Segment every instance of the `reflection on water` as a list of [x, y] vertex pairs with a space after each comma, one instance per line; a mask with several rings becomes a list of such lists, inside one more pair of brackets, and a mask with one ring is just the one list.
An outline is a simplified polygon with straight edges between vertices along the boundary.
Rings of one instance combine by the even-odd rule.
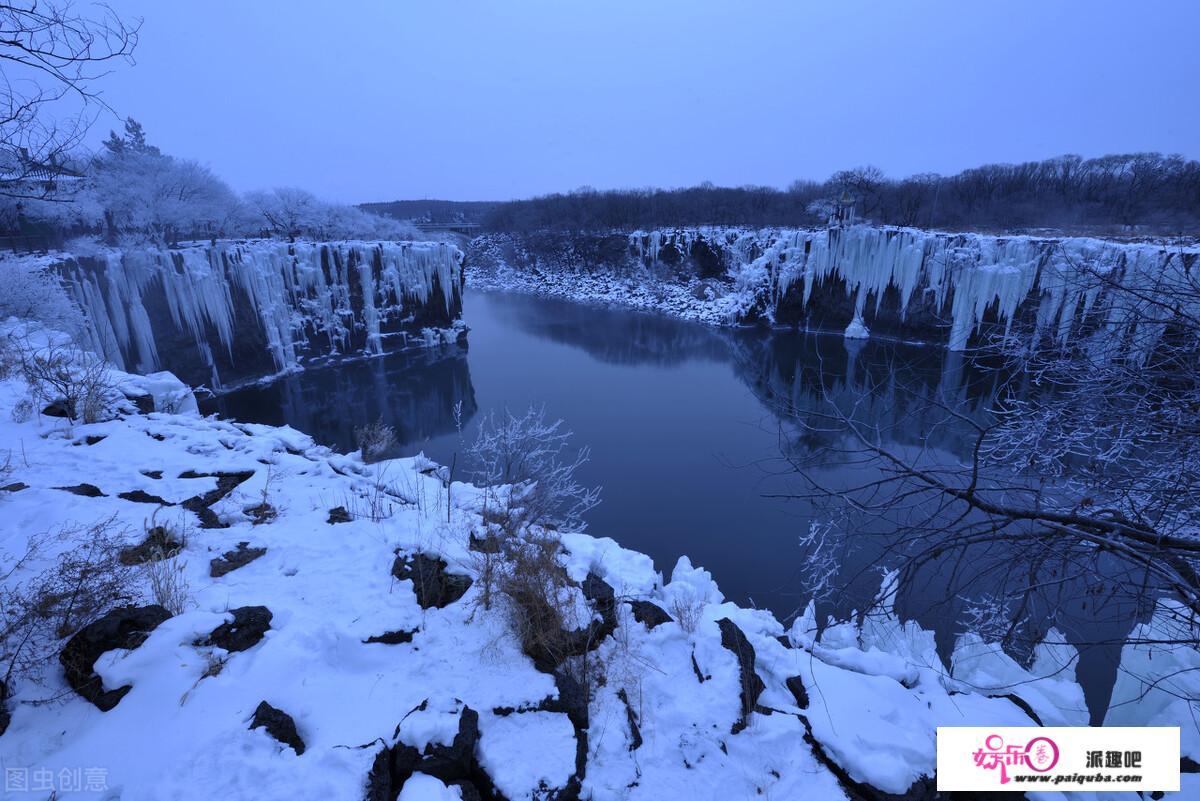
[[[210, 409], [238, 419], [292, 425], [341, 450], [353, 447], [353, 427], [381, 418], [395, 427], [405, 455], [421, 451], [446, 464], [473, 436], [481, 411], [522, 411], [531, 404], [544, 405], [548, 416], [565, 418], [579, 445], [589, 445], [593, 456], [580, 472], [584, 482], [603, 486], [602, 503], [587, 515], [591, 531], [650, 555], [666, 574], [682, 554], [713, 571], [727, 598], [772, 609], [782, 619], [796, 612], [811, 596], [801, 578], [806, 557], [798, 537], [828, 511], [796, 498], [797, 482], [785, 458], [826, 449], [836, 434], [795, 426], [794, 421], [836, 407], [840, 413], [873, 424], [887, 447], [933, 450], [948, 464], [962, 461], [972, 445], [972, 423], [985, 421], [1000, 377], [940, 348], [881, 341], [847, 342], [840, 337], [804, 333], [718, 330], [665, 317], [520, 295], [469, 293], [465, 309], [471, 347], [395, 355], [296, 374], [265, 387], [247, 388], [210, 401]], [[943, 649], [952, 642], [964, 601], [1002, 585], [1011, 553], [978, 553], [949, 567], [939, 565], [904, 589], [898, 605], [901, 613], [937, 630]], [[861, 607], [877, 592], [889, 531], [870, 531], [865, 520], [861, 545], [844, 554], [839, 569], [849, 589], [826, 601], [822, 610], [844, 616]], [[1137, 611], [1113, 601], [1105, 608], [1060, 608], [1051, 601], [1031, 612], [1059, 625], [1076, 642], [1124, 635]], [[1115, 669], [1113, 648], [1088, 651], [1079, 670], [1094, 704], [1105, 703]], [[831, 462], [818, 472], [833, 489], [859, 481], [869, 466]], [[461, 402], [466, 428], [456, 431], [453, 409]]]
[[469, 373], [466, 345], [453, 344], [435, 348], [400, 352], [377, 358], [352, 360], [306, 372], [287, 375], [269, 384], [248, 386], [231, 393], [204, 400], [201, 404], [202, 411], [240, 420], [291, 426], [312, 436], [319, 442], [344, 452], [355, 448], [354, 428], [381, 419], [395, 429], [398, 439], [406, 446], [455, 430], [454, 409], [461, 402], [464, 421], [476, 413], [476, 404]]

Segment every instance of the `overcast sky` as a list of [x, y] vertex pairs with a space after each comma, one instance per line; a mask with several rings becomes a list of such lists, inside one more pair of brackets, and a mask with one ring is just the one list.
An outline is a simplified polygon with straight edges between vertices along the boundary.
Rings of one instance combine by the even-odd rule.
[[1018, 0], [922, 2], [784, 2], [667, 0], [351, 2], [200, 0], [108, 0], [118, 14], [145, 18], [135, 64], [105, 78], [104, 95], [114, 108], [143, 122], [151, 141], [168, 152], [204, 161], [239, 190], [295, 184], [332, 199], [354, 202], [406, 198], [505, 199], [574, 188], [758, 184], [785, 186], [797, 177], [823, 178], [836, 169], [870, 162], [897, 176], [928, 171], [948, 173], [980, 163], [1036, 159], [1071, 152], [1087, 156], [1147, 149], [1200, 157], [1200, 2]]

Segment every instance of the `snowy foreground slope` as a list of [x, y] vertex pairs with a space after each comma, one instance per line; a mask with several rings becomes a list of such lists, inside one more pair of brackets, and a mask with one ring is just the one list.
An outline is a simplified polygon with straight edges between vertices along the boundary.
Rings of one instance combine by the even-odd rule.
[[[175, 799], [370, 801], [450, 798], [739, 799], [931, 798], [936, 725], [1082, 725], [1087, 719], [1081, 690], [1071, 679], [1069, 645], [1045, 643], [1030, 672], [969, 636], [959, 643], [951, 677], [936, 658], [932, 634], [889, 617], [827, 627], [818, 640], [811, 611], [787, 630], [768, 613], [726, 603], [709, 573], [681, 558], [667, 581], [644, 556], [604, 538], [563, 533], [558, 560], [570, 578], [579, 627], [595, 630], [591, 697], [565, 669], [526, 656], [501, 604], [483, 604], [481, 492], [457, 481], [448, 490], [437, 466], [420, 457], [365, 464], [358, 456], [334, 453], [294, 430], [200, 418], [176, 381], [114, 374], [116, 384], [142, 408], [170, 405], [180, 413], [142, 412], [123, 402], [115, 419], [83, 426], [41, 414], [17, 423], [13, 414], [28, 394], [22, 378], [0, 380], [0, 453], [12, 454], [0, 490], [0, 540], [7, 589], [18, 588], [53, 566], [81, 526], [103, 525], [136, 554], [158, 525], [174, 535], [189, 590], [184, 610], [172, 615], [158, 608], [113, 613], [139, 635], [97, 656], [85, 699], [72, 690], [58, 655], [68, 640], [51, 640], [48, 656], [11, 688], [10, 721], [0, 739], [0, 766], [41, 791], [9, 791], [11, 798], [82, 798], [160, 801]], [[1124, 706], [1122, 723], [1184, 724], [1184, 708], [1168, 692], [1152, 691], [1142, 704]], [[147, 587], [134, 581], [125, 607], [152, 606]], [[1200, 737], [1184, 725], [1185, 754], [1200, 760]], [[1162, 676], [1190, 666], [1156, 653]], [[1180, 797], [1197, 797], [1200, 787], [1188, 774]], [[1118, 684], [1115, 699], [1129, 699], [1141, 688]], [[1130, 649], [1125, 658], [1147, 670], [1146, 658]], [[42, 541], [38, 551], [19, 563], [32, 538]]]
[[1086, 238], [1005, 237], [859, 225], [847, 228], [811, 229], [686, 228], [614, 234], [490, 234], [475, 239], [468, 248], [467, 265], [472, 284], [547, 293], [651, 309], [718, 324], [764, 323], [843, 331], [858, 339], [871, 332], [945, 342], [952, 351], [966, 349], [983, 324], [1005, 326], [1025, 314], [1044, 335], [1064, 339], [1096, 317], [1121, 322], [1103, 290], [1102, 276], [1120, 276], [1124, 283], [1151, 291], [1157, 282], [1184, 280], [1200, 249], [1163, 243], [1124, 243]]
[[304, 362], [329, 357], [376, 353], [458, 336], [455, 326], [461, 312], [461, 251], [442, 242], [294, 242], [251, 240], [191, 245], [176, 249], [142, 248], [91, 248], [86, 252], [57, 254], [37, 260], [60, 275], [69, 293], [86, 315], [88, 346], [122, 368], [139, 372], [170, 369], [193, 385], [205, 384], [216, 388], [297, 368]]

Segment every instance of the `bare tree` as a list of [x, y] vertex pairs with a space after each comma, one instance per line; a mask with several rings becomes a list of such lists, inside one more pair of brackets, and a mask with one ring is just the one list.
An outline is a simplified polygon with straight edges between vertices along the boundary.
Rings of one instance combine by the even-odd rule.
[[[6, 161], [0, 196], [45, 198], [52, 195], [54, 170], [67, 161], [72, 150], [78, 146], [94, 118], [93, 109], [107, 107], [95, 86], [115, 62], [130, 60], [137, 43], [140, 20], [128, 24], [105, 5], [96, 5], [80, 13], [66, 0], [25, 0], [12, 3], [0, 3], [0, 59], [7, 67], [0, 75], [0, 158]], [[60, 120], [52, 116], [52, 112], [69, 104], [73, 106], [74, 113]]]
[[589, 452], [585, 447], [573, 455], [565, 452], [572, 433], [563, 429], [563, 420], [546, 421], [544, 408], [531, 407], [520, 418], [508, 412], [499, 418], [492, 413], [482, 420], [476, 440], [467, 455], [473, 469], [475, 482], [485, 488], [488, 505], [484, 514], [498, 520], [507, 532], [516, 533], [530, 525], [549, 526], [569, 530], [581, 530], [584, 524], [581, 516], [599, 502], [600, 488], [588, 488], [579, 483], [576, 471], [588, 460]]
[[[1137, 618], [1147, 616], [1161, 595], [1177, 598], [1190, 622], [1200, 615], [1200, 373], [1200, 276], [1182, 252], [1161, 271], [1142, 271], [1133, 258], [1113, 268], [1063, 255], [1072, 267], [1064, 277], [1073, 324], [1068, 331], [1029, 320], [991, 338], [972, 358], [1005, 376], [991, 410], [969, 415], [951, 394], [920, 399], [920, 437], [905, 441], [861, 409], [872, 394], [889, 393], [890, 402], [903, 405], [902, 387], [869, 383], [854, 397], [836, 394], [822, 383], [819, 404], [792, 411], [796, 428], [787, 436], [786, 459], [805, 484], [799, 496], [818, 504], [840, 528], [839, 547], [869, 548], [871, 557], [836, 580], [844, 586], [882, 565], [900, 570], [902, 585], [919, 586], [934, 577], [976, 598], [958, 599], [959, 612], [987, 609], [999, 640], [1016, 655], [1027, 656], [1049, 625], [1071, 625], [1065, 619], [1109, 615], [1113, 642], [1120, 644]], [[956, 454], [938, 446], [951, 429], [965, 446]], [[831, 465], [843, 465], [853, 481], [835, 485], [829, 479]]]

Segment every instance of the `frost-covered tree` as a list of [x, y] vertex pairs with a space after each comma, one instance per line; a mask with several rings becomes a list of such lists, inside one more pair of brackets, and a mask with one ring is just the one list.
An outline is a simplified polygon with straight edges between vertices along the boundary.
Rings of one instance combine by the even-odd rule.
[[529, 525], [550, 525], [569, 530], [583, 530], [582, 516], [599, 502], [600, 489], [586, 487], [578, 481], [577, 471], [590, 457], [586, 447], [572, 454], [567, 446], [573, 433], [565, 429], [563, 420], [548, 421], [543, 407], [531, 407], [519, 417], [507, 411], [501, 416], [490, 414], [481, 422], [476, 440], [469, 450], [468, 456], [475, 481], [485, 488], [491, 515], [501, 519], [507, 531], [516, 532]]
[[245, 203], [249, 212], [257, 216], [260, 225], [278, 236], [293, 239], [313, 229], [319, 220], [321, 202], [313, 194], [302, 189], [287, 187], [250, 192], [245, 195]]
[[0, 259], [0, 322], [10, 317], [38, 321], [53, 329], [73, 333], [78, 331], [82, 322], [82, 317], [77, 307], [71, 302], [57, 277], [35, 262], [21, 259]]
[[158, 244], [171, 244], [186, 236], [215, 236], [225, 231], [236, 217], [239, 203], [235, 193], [206, 167], [194, 161], [172, 157], [146, 142], [144, 131], [134, 119], [126, 120], [124, 137], [113, 133], [104, 144], [106, 152], [94, 161], [90, 185], [93, 201], [102, 211], [109, 237], [142, 240]]
[[357, 207], [323, 202], [311, 193], [298, 188], [277, 188], [272, 190], [247, 193], [244, 205], [250, 215], [244, 224], [252, 230], [256, 228], [270, 230], [274, 235], [291, 239], [302, 237], [317, 239], [418, 239], [420, 233], [409, 224], [374, 214]]
[[[25, 198], [53, 197], [54, 182], [45, 180], [45, 173], [64, 163], [78, 146], [94, 118], [94, 110], [105, 107], [95, 83], [117, 62], [129, 60], [137, 43], [140, 20], [129, 24], [106, 6], [94, 5], [81, 12], [64, 0], [19, 0], [0, 4], [0, 61], [5, 65], [0, 77], [0, 164], [3, 168], [0, 195]], [[67, 116], [58, 116], [66, 108]]]

